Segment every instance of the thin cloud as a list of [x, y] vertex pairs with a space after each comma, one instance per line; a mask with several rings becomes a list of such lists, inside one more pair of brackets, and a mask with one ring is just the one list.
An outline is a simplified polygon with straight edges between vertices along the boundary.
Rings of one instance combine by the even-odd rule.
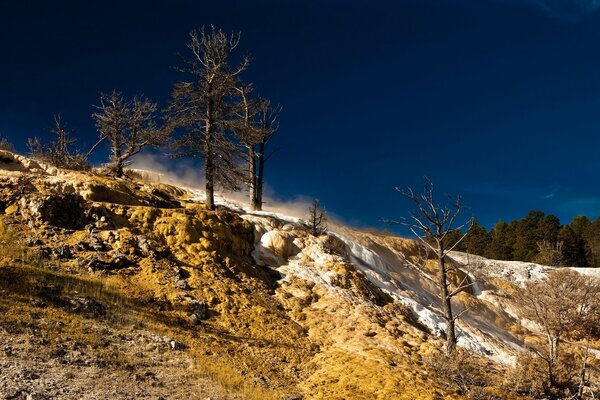
[[548, 193], [543, 196], [543, 198], [548, 199], [553, 199], [555, 196], [556, 198], [557, 193], [560, 189], [560, 186], [557, 185]]

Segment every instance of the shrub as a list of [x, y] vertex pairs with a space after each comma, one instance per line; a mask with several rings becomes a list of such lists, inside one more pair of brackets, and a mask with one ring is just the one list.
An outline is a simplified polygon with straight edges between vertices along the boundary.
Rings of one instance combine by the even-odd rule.
[[441, 383], [449, 390], [453, 391], [470, 399], [475, 400], [494, 400], [500, 398], [493, 391], [495, 384], [490, 369], [489, 362], [465, 350], [457, 349], [453, 354], [449, 355], [445, 353], [436, 354], [425, 361], [427, 366], [433, 370], [441, 379]]
[[0, 137], [0, 150], [10, 151], [13, 152], [15, 151], [14, 146], [10, 143], [8, 139], [3, 137]]
[[547, 371], [547, 367], [544, 361], [540, 358], [531, 353], [524, 353], [518, 360], [516, 366], [509, 377], [506, 388], [518, 394], [530, 396], [537, 399], [560, 398], [572, 398], [573, 394], [577, 392], [579, 369], [579, 359], [573, 352], [563, 352], [560, 357], [557, 363], [554, 371], [556, 382], [554, 386], [550, 385]]
[[55, 126], [51, 132], [55, 135], [55, 139], [47, 144], [43, 144], [38, 137], [28, 138], [27, 145], [30, 156], [38, 160], [60, 168], [75, 170], [88, 170], [89, 166], [87, 162], [88, 155], [82, 153], [78, 150], [72, 150], [71, 147], [76, 143], [76, 139], [72, 138], [70, 134], [64, 127], [59, 116], [55, 117]]

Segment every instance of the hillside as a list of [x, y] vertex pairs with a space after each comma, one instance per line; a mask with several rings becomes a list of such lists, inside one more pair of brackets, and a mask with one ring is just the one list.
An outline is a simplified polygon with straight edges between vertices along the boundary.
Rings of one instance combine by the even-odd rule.
[[[444, 324], [439, 309], [433, 267], [417, 270], [406, 261], [416, 257], [416, 245], [410, 240], [333, 225], [327, 235], [311, 236], [301, 219], [274, 212], [249, 212], [232, 200], [221, 200], [215, 212], [205, 209], [201, 190], [153, 182], [149, 176], [114, 180], [98, 173], [60, 170], [8, 152], [0, 152], [1, 261], [0, 266], [0, 395], [8, 399], [94, 399], [98, 398], [199, 399], [457, 399], [464, 397], [430, 361], [440, 357]], [[455, 299], [458, 311], [467, 310], [459, 322], [459, 346], [477, 355], [479, 366], [497, 377], [482, 390], [488, 398], [516, 398], [507, 373], [529, 342], [537, 340], [537, 327], [522, 318], [512, 295], [526, 280], [541, 279], [551, 268], [529, 263], [501, 262], [455, 253], [451, 261], [459, 268], [453, 279], [468, 278], [474, 285]]]

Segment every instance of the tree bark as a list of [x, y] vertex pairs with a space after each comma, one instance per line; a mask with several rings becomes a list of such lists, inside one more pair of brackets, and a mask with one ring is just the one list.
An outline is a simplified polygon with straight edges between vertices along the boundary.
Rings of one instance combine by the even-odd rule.
[[249, 168], [248, 172], [249, 192], [249, 196], [252, 210], [257, 210], [257, 179], [256, 175], [257, 171], [256, 164], [256, 154], [255, 149], [253, 144], [248, 147], [248, 164]]
[[454, 353], [456, 346], [455, 321], [452, 309], [451, 298], [448, 287], [448, 279], [445, 261], [443, 244], [439, 241], [438, 244], [438, 254], [439, 284], [441, 292], [440, 297], [442, 304], [444, 316], [447, 322], [446, 337], [446, 349], [448, 354]]
[[120, 132], [116, 132], [114, 141], [113, 142], [113, 150], [112, 148], [113, 156], [113, 166], [112, 168], [114, 173], [117, 178], [122, 178], [124, 174], [123, 165], [123, 160], [121, 152], [121, 143], [119, 139]]
[[205, 177], [206, 207], [210, 210], [215, 210], [214, 193], [214, 169], [215, 169], [213, 157], [212, 142], [213, 141], [212, 134], [212, 107], [209, 100], [207, 108], [205, 126], [204, 150], [205, 162]]
[[256, 184], [256, 190], [254, 210], [262, 210], [263, 200], [263, 187], [264, 167], [265, 159], [264, 155], [265, 147], [265, 143], [263, 142], [259, 144], [257, 173]]
[[556, 377], [554, 373], [554, 367], [556, 363], [558, 351], [559, 339], [560, 338], [549, 335], [548, 336], [549, 351], [547, 363], [548, 367], [548, 381], [552, 387], [556, 387], [557, 385]]

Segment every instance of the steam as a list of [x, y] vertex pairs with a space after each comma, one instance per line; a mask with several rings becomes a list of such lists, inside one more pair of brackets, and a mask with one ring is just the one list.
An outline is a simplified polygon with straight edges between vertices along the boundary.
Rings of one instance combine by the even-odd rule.
[[169, 184], [177, 186], [183, 186], [196, 188], [200, 188], [204, 187], [205, 180], [201, 169], [193, 164], [190, 160], [184, 159], [178, 160], [171, 165], [166, 164], [163, 157], [155, 154], [141, 154], [136, 156], [130, 169], [131, 169], [141, 174], [146, 178], [151, 181]]
[[[198, 191], [204, 191], [205, 180], [202, 169], [189, 160], [183, 159], [167, 164], [162, 156], [154, 154], [139, 154], [135, 159], [130, 169], [139, 173], [145, 178], [151, 181], [186, 187]], [[272, 187], [265, 185], [263, 199], [263, 210], [303, 219], [305, 219], [313, 198], [306, 196], [298, 196], [291, 200], [283, 200], [277, 198]], [[240, 192], [221, 191], [216, 197], [224, 199], [229, 202], [234, 202], [239, 207], [247, 208], [248, 194], [247, 189]]]

